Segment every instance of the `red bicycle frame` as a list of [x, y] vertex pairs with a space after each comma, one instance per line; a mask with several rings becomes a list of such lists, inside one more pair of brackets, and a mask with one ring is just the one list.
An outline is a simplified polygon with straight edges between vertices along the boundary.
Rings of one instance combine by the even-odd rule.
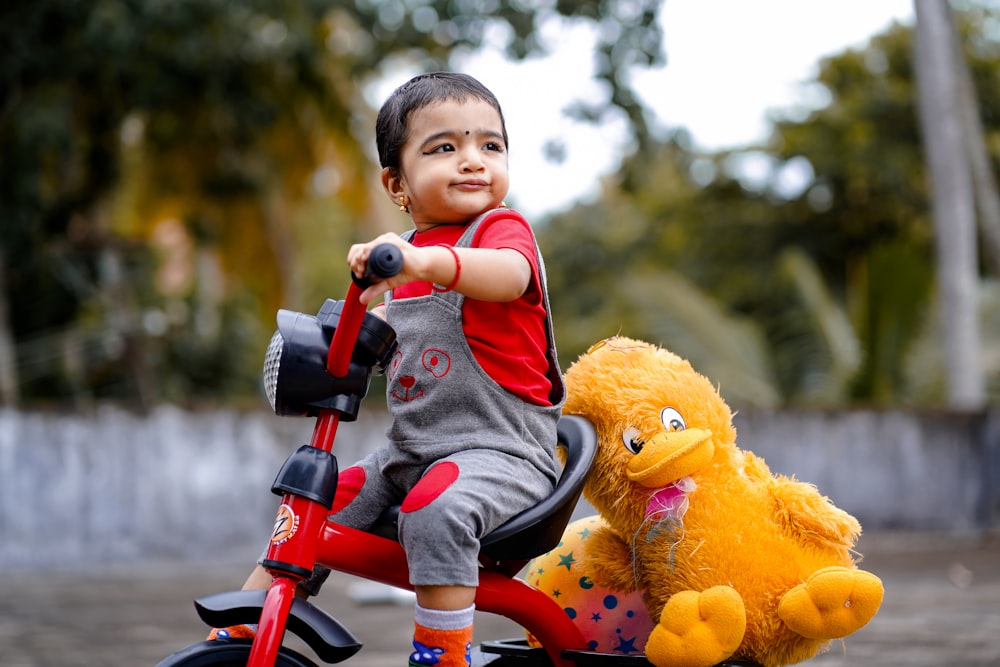
[[[288, 564], [281, 569], [270, 569], [273, 581], [267, 595], [247, 667], [268, 667], [274, 664], [284, 636], [286, 619], [294, 598], [297, 584], [311, 573], [317, 561], [317, 550], [322, 540], [318, 537], [330, 510], [317, 501], [287, 492], [282, 498], [265, 561]], [[327, 372], [334, 378], [345, 377], [348, 372], [354, 347], [366, 310], [359, 300], [363, 288], [353, 281], [349, 287], [342, 312], [330, 346], [327, 361]], [[331, 454], [341, 419], [341, 412], [333, 409], [320, 410], [309, 446]], [[332, 551], [351, 551], [343, 548]]]

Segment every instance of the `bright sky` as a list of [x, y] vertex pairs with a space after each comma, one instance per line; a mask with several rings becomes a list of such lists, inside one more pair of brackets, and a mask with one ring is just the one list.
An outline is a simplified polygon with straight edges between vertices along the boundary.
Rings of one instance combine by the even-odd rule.
[[[864, 44], [870, 36], [887, 28], [893, 20], [912, 23], [912, 0], [666, 0], [661, 12], [665, 35], [666, 67], [636, 75], [637, 88], [664, 127], [687, 127], [699, 147], [712, 150], [752, 143], [767, 136], [767, 111], [808, 103], [807, 91], [801, 84], [814, 76], [820, 58]], [[584, 28], [553, 28], [548, 42], [559, 45], [550, 56], [515, 65], [507, 63], [499, 53], [487, 51], [467, 60], [460, 69], [478, 78], [494, 91], [503, 106], [510, 136], [511, 202], [531, 219], [598, 193], [598, 179], [613, 170], [620, 159], [624, 134], [620, 123], [598, 128], [569, 121], [561, 112], [573, 98], [606, 99], [598, 85], [591, 82], [590, 37]], [[545, 161], [544, 146], [555, 137], [566, 142], [566, 159], [561, 165]], [[385, 96], [402, 81], [395, 81], [379, 92]]]

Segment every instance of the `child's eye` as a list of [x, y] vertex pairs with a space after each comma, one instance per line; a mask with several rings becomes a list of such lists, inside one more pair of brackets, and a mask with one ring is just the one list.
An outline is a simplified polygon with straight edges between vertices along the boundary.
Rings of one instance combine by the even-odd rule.
[[504, 152], [504, 146], [497, 142], [489, 142], [484, 146], [485, 150], [489, 151]]
[[429, 150], [424, 153], [427, 154], [440, 153], [447, 152], [452, 152], [456, 149], [450, 144], [443, 144]]

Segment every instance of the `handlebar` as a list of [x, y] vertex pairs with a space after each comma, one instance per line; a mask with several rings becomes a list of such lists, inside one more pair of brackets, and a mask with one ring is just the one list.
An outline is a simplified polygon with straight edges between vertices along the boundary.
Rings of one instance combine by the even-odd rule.
[[364, 276], [360, 278], [351, 273], [353, 282], [363, 289], [398, 274], [403, 269], [403, 260], [402, 253], [393, 245], [389, 243], [383, 243], [374, 247], [369, 256]]
[[332, 339], [327, 359], [327, 370], [330, 375], [337, 378], [345, 377], [349, 371], [351, 358], [356, 339], [367, 309], [359, 300], [360, 295], [367, 287], [398, 274], [403, 269], [403, 260], [401, 251], [392, 244], [384, 243], [374, 247], [369, 256], [364, 276], [359, 278], [352, 273], [352, 282], [349, 288], [336, 330]]

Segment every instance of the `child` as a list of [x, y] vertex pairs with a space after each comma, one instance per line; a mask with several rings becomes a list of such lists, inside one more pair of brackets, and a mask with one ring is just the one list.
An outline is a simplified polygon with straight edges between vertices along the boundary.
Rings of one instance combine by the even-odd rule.
[[[400, 346], [387, 371], [387, 399], [392, 421], [386, 445], [340, 475], [331, 521], [367, 530], [387, 505], [402, 503], [398, 528], [417, 598], [411, 665], [436, 664], [446, 667], [466, 665], [471, 644], [480, 537], [551, 494], [557, 473], [554, 455], [557, 422], [564, 395], [553, 339], [542, 262], [530, 227], [520, 214], [503, 207], [508, 188], [507, 135], [501, 108], [493, 94], [472, 77], [452, 72], [420, 75], [396, 89], [381, 109], [375, 126], [383, 186], [390, 199], [412, 218], [414, 229], [402, 237], [390, 233], [351, 248], [347, 260], [354, 274], [362, 275], [370, 250], [379, 243], [392, 243], [402, 251], [403, 269], [397, 276], [368, 288], [361, 297], [366, 304], [385, 293], [385, 305], [376, 308], [396, 330]], [[258, 566], [245, 588], [266, 588], [270, 575]], [[314, 594], [325, 573], [317, 573], [303, 589]]]

